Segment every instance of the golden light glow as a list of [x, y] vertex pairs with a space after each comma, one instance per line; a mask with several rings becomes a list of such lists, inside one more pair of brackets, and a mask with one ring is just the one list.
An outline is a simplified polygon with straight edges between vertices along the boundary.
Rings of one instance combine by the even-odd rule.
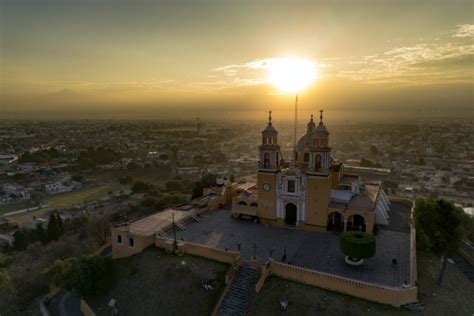
[[280, 91], [290, 93], [288, 92], [294, 93], [298, 92], [309, 86], [317, 77], [317, 70], [316, 63], [306, 59], [295, 57], [284, 57], [280, 58], [274, 58], [269, 61], [267, 66], [268, 76], [268, 80], [280, 90]]

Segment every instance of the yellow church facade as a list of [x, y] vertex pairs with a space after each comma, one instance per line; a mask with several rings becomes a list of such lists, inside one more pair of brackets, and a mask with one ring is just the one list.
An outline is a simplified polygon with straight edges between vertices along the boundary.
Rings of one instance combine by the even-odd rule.
[[343, 164], [335, 160], [331, 155], [331, 148], [329, 144], [329, 132], [324, 124], [321, 110], [319, 125], [314, 124], [312, 115], [307, 127], [306, 133], [297, 141], [291, 162], [286, 162], [282, 156], [278, 142], [278, 132], [273, 125], [270, 111], [267, 127], [262, 131], [262, 140], [259, 149], [259, 164], [256, 184], [236, 192], [233, 199], [232, 213], [234, 217], [241, 215], [255, 216], [262, 223], [271, 225], [290, 226], [319, 231], [332, 230], [336, 231], [359, 230], [371, 233], [375, 224], [382, 225], [388, 225], [390, 214], [390, 203], [379, 183], [373, 183], [363, 184], [359, 175], [345, 174]]

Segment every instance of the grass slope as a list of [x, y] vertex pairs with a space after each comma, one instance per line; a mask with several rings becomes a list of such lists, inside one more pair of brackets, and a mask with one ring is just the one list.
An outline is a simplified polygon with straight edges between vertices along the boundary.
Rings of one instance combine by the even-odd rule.
[[[105, 294], [99, 297], [85, 299], [97, 315], [110, 315], [110, 308], [106, 306], [112, 297], [116, 300], [120, 315], [210, 315], [224, 287], [224, 277], [228, 269], [228, 265], [188, 255], [180, 257], [167, 254], [155, 247], [151, 247], [141, 253], [128, 258], [113, 260], [114, 283], [111, 289]], [[213, 280], [214, 288], [211, 292], [202, 289], [201, 280]]]

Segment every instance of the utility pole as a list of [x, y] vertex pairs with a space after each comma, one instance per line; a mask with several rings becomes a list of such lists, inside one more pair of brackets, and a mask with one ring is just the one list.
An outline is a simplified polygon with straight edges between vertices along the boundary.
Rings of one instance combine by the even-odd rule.
[[177, 244], [176, 231], [176, 227], [175, 222], [174, 213], [172, 213], [172, 221], [174, 240], [174, 251], [177, 251]]

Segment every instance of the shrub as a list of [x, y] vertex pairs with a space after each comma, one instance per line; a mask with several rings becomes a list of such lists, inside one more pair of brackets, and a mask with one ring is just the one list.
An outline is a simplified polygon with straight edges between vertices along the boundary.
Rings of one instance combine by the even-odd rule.
[[131, 188], [132, 193], [145, 193], [149, 191], [153, 190], [153, 185], [142, 181], [136, 181]]
[[340, 246], [341, 252], [345, 255], [355, 259], [360, 259], [369, 258], [374, 256], [376, 251], [376, 245], [374, 237], [368, 233], [356, 231], [352, 231], [341, 234], [340, 241]]
[[91, 296], [102, 292], [107, 289], [110, 279], [110, 269], [108, 266], [108, 262], [103, 258], [96, 256], [85, 256], [80, 258], [69, 258], [65, 260], [57, 260], [46, 272], [46, 276], [51, 289], [62, 288], [76, 292], [84, 296]]

